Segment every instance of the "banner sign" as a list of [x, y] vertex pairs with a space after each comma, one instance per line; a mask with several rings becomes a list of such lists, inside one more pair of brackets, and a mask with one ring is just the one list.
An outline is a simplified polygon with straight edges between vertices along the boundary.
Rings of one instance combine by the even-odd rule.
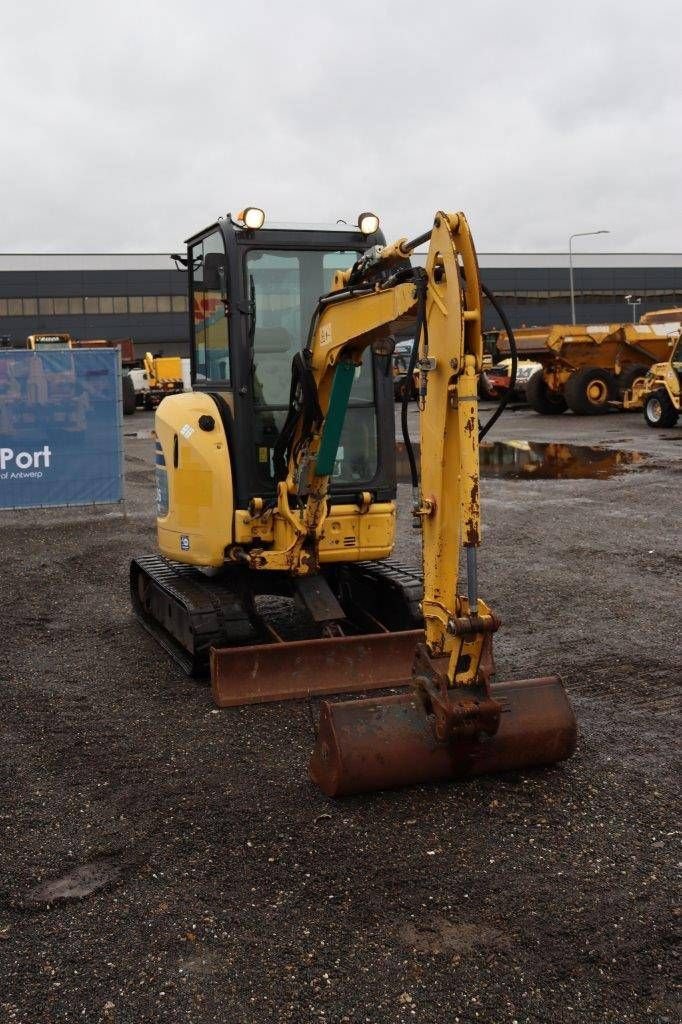
[[0, 350], [0, 509], [114, 503], [123, 500], [123, 452], [120, 354], [117, 349]]

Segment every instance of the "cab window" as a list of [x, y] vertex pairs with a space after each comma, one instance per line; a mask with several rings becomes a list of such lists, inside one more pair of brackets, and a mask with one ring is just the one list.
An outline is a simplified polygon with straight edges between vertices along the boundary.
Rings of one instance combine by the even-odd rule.
[[[253, 250], [248, 251], [246, 262], [247, 284], [255, 315], [252, 325], [253, 380], [256, 428], [256, 458], [263, 481], [273, 481], [272, 451], [285, 419], [289, 402], [292, 357], [306, 344], [309, 325], [319, 297], [330, 290], [335, 270], [349, 268], [358, 257], [355, 252]], [[372, 479], [377, 469], [377, 436], [372, 355], [368, 347], [356, 373], [333, 475], [335, 483], [363, 482]]]
[[226, 274], [226, 259], [223, 238], [217, 230], [190, 248], [191, 293], [194, 334], [194, 351], [196, 379], [230, 384], [231, 379], [229, 345], [229, 331], [226, 310], [228, 299], [228, 284]]

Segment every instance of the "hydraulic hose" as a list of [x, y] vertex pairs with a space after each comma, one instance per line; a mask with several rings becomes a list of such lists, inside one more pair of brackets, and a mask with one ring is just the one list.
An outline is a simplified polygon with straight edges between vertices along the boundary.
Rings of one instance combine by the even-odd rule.
[[410, 468], [411, 480], [413, 492], [418, 491], [419, 479], [415, 455], [409, 432], [408, 419], [408, 412], [411, 383], [413, 378], [422, 330], [428, 331], [425, 318], [427, 281], [426, 274], [421, 274], [417, 282], [418, 296], [417, 323], [406, 376], [406, 383], [401, 402], [401, 422], [402, 434]]
[[497, 313], [507, 333], [511, 356], [511, 371], [509, 388], [501, 397], [497, 407], [483, 428], [479, 428], [479, 440], [483, 439], [500, 416], [507, 404], [515, 387], [518, 361], [516, 341], [509, 321], [503, 309], [499, 304], [493, 294], [485, 285], [481, 284], [482, 291]]

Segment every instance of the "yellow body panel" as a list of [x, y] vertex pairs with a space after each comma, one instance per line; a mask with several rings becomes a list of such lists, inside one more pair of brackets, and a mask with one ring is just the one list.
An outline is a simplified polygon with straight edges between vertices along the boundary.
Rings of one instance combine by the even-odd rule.
[[[194, 392], [166, 398], [157, 410], [155, 423], [157, 438], [157, 491], [158, 503], [157, 528], [159, 549], [165, 556], [184, 563], [208, 567], [219, 567], [229, 560], [238, 546], [242, 550], [255, 547], [264, 554], [270, 549], [287, 550], [294, 544], [297, 534], [291, 521], [272, 510], [254, 517], [245, 509], [234, 509], [232, 470], [226, 436], [214, 401], [209, 395]], [[319, 558], [322, 563], [386, 558], [392, 551], [395, 534], [395, 502], [371, 504], [366, 511], [354, 504], [333, 505], [319, 542]], [[213, 417], [214, 426], [211, 431], [201, 430], [198, 419], [205, 415]], [[291, 512], [291, 520], [300, 525], [303, 513], [296, 510]], [[177, 437], [178, 465], [174, 467], [174, 452]], [[268, 568], [267, 560], [260, 566], [257, 560], [253, 568]]]
[[[227, 440], [215, 403], [208, 394], [193, 392], [165, 398], [156, 412], [155, 423], [157, 438], [157, 526], [159, 549], [165, 556], [188, 564], [217, 567], [225, 562], [225, 550], [233, 541], [233, 498], [232, 471]], [[206, 431], [199, 428], [199, 417], [206, 415], [214, 420], [213, 430]], [[174, 453], [177, 444], [177, 468], [174, 464]]]
[[[395, 503], [391, 501], [371, 505], [364, 513], [354, 504], [333, 505], [326, 519], [319, 545], [319, 561], [325, 563], [381, 559], [389, 556], [393, 548], [395, 535]], [[234, 544], [273, 546], [275, 550], [289, 549], [296, 536], [290, 523], [274, 512], [256, 518], [243, 510], [236, 510]], [[292, 516], [296, 521], [301, 522], [301, 515], [295, 511]]]

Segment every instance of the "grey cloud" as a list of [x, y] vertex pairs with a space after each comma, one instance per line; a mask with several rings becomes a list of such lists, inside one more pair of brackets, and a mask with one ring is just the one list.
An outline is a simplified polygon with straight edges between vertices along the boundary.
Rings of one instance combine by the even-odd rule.
[[335, 220], [371, 206], [380, 212], [388, 235], [422, 231], [437, 207], [462, 208], [468, 213], [479, 249], [562, 249], [570, 232], [608, 226], [612, 235], [588, 240], [590, 248], [680, 250], [682, 221], [678, 180], [681, 162], [678, 5], [666, 0], [589, 3], [479, 2], [474, 9], [452, 0], [426, 3], [347, 1], [341, 9], [304, 0], [297, 3], [123, 0], [112, 10], [78, 0], [62, 5], [29, 0], [5, 15], [0, 52], [0, 82], [5, 99], [0, 187], [3, 200], [3, 250], [167, 250], [206, 222], [247, 202], [263, 205], [273, 220]]

